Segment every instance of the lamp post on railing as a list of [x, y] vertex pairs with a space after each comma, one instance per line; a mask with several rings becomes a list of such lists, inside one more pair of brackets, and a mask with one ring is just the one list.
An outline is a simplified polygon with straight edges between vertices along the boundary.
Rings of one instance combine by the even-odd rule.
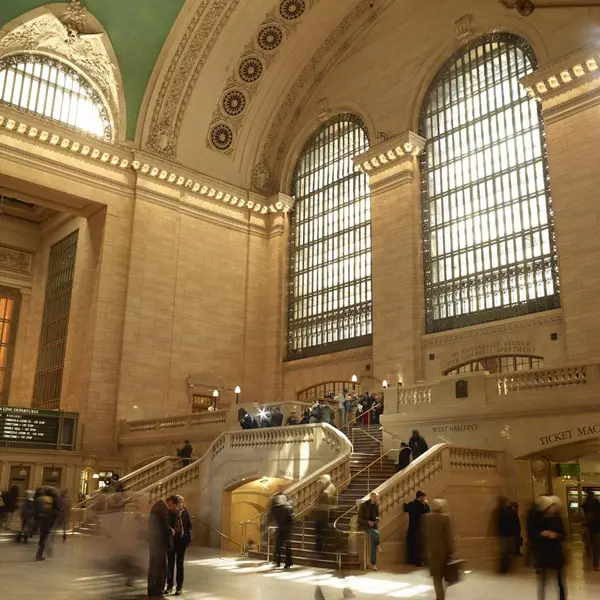
[[240, 386], [236, 386], [234, 391], [236, 398], [236, 405], [239, 404], [239, 395], [241, 394], [241, 390]]
[[351, 378], [351, 379], [353, 386], [353, 391], [357, 390], [356, 389], [356, 383], [358, 382], [358, 378], [356, 374], [353, 374]]
[[213, 400], [213, 407], [215, 411], [217, 407], [217, 402], [219, 397], [219, 393], [218, 389], [214, 389], [213, 394], [212, 392]]

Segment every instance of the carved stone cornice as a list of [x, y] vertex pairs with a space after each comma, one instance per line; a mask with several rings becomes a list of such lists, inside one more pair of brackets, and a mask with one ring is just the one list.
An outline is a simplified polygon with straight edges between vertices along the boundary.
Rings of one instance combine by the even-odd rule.
[[559, 60], [549, 64], [524, 77], [521, 81], [529, 96], [542, 104], [546, 122], [560, 119], [583, 110], [588, 107], [600, 103], [600, 47], [588, 46]]
[[385, 140], [364, 153], [355, 157], [353, 161], [361, 171], [369, 176], [370, 184], [372, 189], [392, 181], [396, 184], [411, 183], [415, 172], [415, 159], [423, 150], [427, 141], [412, 131], [406, 131], [392, 138]]
[[366, 347], [342, 351], [325, 355], [304, 358], [283, 363], [283, 371], [288, 371], [305, 370], [324, 365], [335, 364], [357, 360], [366, 359], [372, 359], [373, 355], [373, 349], [371, 345]]

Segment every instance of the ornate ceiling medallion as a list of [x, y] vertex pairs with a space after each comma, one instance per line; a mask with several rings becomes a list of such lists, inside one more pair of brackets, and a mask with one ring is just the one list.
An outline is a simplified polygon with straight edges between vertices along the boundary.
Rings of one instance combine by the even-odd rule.
[[212, 127], [210, 136], [211, 142], [216, 149], [223, 151], [228, 150], [232, 146], [233, 140], [233, 131], [230, 126], [224, 123], [219, 123]]
[[276, 49], [281, 43], [283, 39], [283, 31], [278, 27], [273, 25], [269, 25], [262, 28], [259, 32], [257, 38], [257, 42], [261, 49], [268, 52]]
[[258, 80], [262, 74], [263, 70], [263, 63], [256, 57], [249, 57], [242, 60], [238, 68], [238, 72], [241, 80], [247, 83], [252, 83]]
[[294, 20], [300, 17], [304, 12], [306, 8], [305, 0], [282, 0], [280, 7], [280, 13], [283, 18], [287, 20]]
[[246, 97], [240, 90], [231, 90], [224, 95], [222, 102], [223, 111], [230, 116], [238, 116], [244, 111], [246, 104]]

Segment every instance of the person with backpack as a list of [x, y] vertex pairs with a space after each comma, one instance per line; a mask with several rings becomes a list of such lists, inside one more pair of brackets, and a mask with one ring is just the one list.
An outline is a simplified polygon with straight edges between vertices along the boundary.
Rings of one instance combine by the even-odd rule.
[[187, 467], [191, 462], [193, 452], [193, 448], [189, 441], [190, 440], [185, 440], [183, 448], [177, 450], [177, 456], [181, 459], [181, 463], [182, 467]]
[[[49, 486], [44, 486], [36, 490], [34, 497], [34, 514], [40, 537], [36, 557], [36, 561], [41, 561], [45, 560], [44, 555], [45, 550], [60, 509], [58, 495], [55, 489]], [[51, 545], [48, 545], [47, 552], [49, 558], [52, 553]]]

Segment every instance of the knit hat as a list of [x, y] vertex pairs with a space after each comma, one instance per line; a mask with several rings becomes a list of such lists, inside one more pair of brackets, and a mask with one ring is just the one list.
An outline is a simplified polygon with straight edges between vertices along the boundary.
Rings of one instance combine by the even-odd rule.
[[431, 512], [438, 513], [446, 513], [448, 509], [448, 504], [446, 500], [442, 499], [434, 499], [430, 505]]

